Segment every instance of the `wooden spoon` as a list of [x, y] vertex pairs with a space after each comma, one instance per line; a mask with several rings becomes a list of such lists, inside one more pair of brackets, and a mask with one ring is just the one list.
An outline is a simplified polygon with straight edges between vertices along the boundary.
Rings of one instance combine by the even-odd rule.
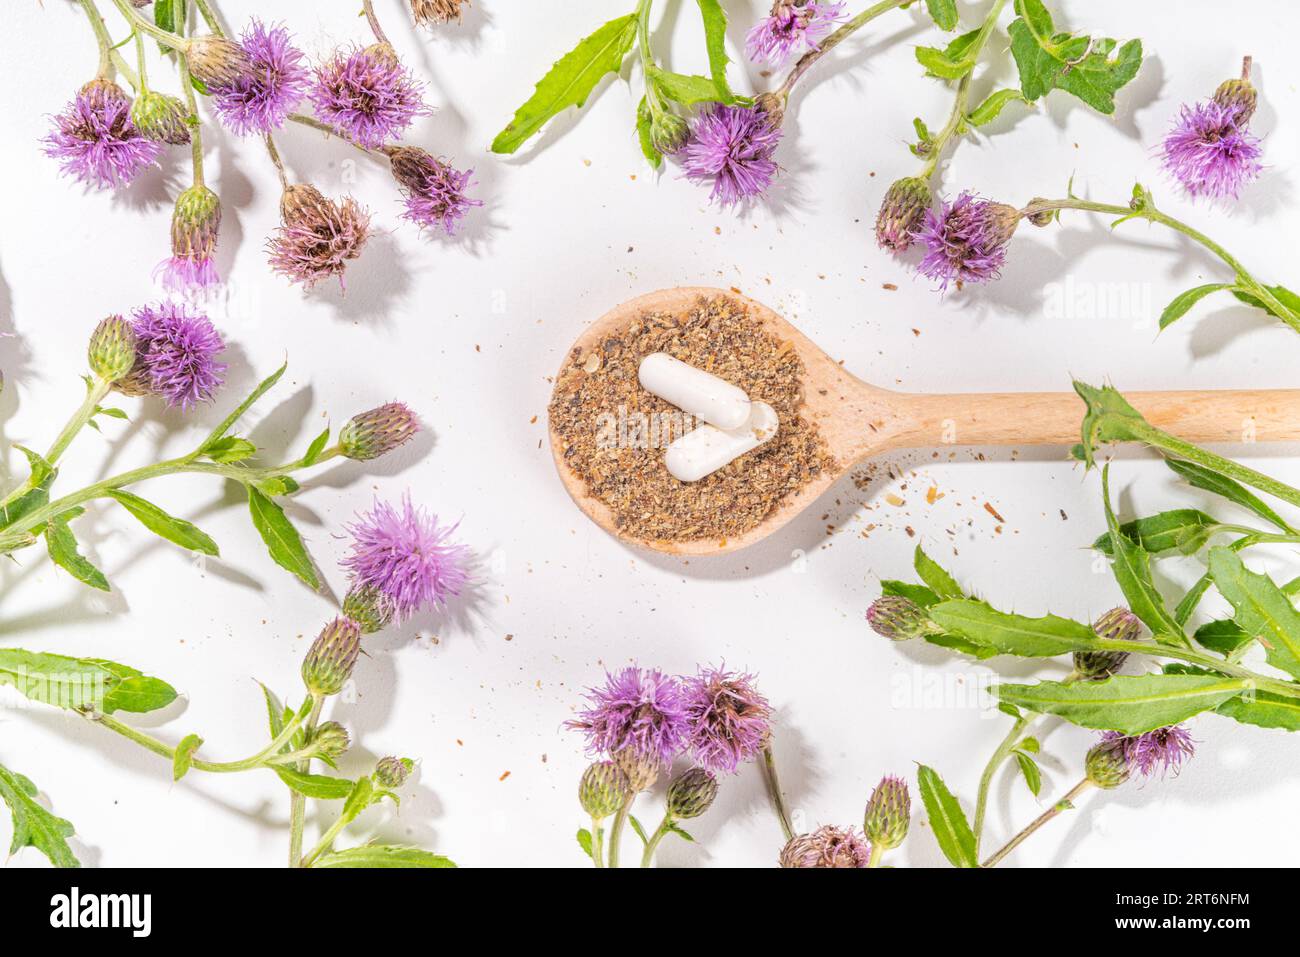
[[[565, 462], [563, 442], [551, 426], [551, 449], [562, 483], [581, 510], [606, 531], [628, 543], [666, 553], [689, 555], [718, 554], [743, 548], [773, 534], [863, 460], [895, 449], [955, 445], [1069, 445], [1078, 442], [1085, 405], [1075, 393], [992, 393], [916, 394], [886, 390], [855, 378], [793, 326], [763, 304], [728, 291], [704, 287], [679, 287], [650, 293], [620, 304], [589, 326], [573, 344], [581, 356], [595, 350], [610, 334], [620, 332], [645, 313], [686, 313], [701, 300], [723, 295], [746, 305], [750, 315], [780, 340], [789, 340], [806, 367], [801, 414], [817, 426], [837, 464], [779, 503], [757, 527], [725, 540], [664, 541], [642, 539], [619, 532], [609, 507], [588, 492], [584, 482]], [[1125, 397], [1155, 426], [1195, 442], [1241, 442], [1244, 424], [1252, 422], [1256, 441], [1300, 440], [1300, 390], [1221, 390], [1125, 393]]]

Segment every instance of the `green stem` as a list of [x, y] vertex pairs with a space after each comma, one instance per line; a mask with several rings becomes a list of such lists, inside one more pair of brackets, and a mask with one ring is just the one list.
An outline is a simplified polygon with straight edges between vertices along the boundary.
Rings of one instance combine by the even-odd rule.
[[88, 388], [86, 397], [82, 404], [65, 426], [47, 452], [45, 458], [51, 465], [55, 464], [80, 431], [94, 416], [100, 402], [112, 388], [112, 384], [97, 377]]
[[774, 93], [786, 102], [794, 85], [819, 59], [862, 26], [888, 11], [912, 2], [912, 0], [880, 0], [846, 22], [819, 44], [817, 48], [806, 53], [798, 60], [782, 84]]
[[120, 74], [137, 93], [144, 91], [144, 87], [136, 70], [130, 66], [117, 50], [111, 50], [110, 55], [112, 64]]
[[97, 42], [99, 59], [97, 73], [97, 78], [107, 78], [111, 70], [111, 53], [113, 46], [113, 42], [102, 17], [93, 0], [80, 0], [81, 5], [89, 21]]
[[1051, 808], [1042, 814], [1016, 835], [1006, 844], [986, 860], [980, 867], [990, 868], [995, 866], [1036, 831], [1063, 811], [1071, 808], [1075, 799], [1092, 785], [1086, 778], [1081, 781]]
[[592, 826], [591, 830], [592, 840], [592, 857], [595, 868], [600, 869], [604, 868], [604, 861], [603, 832], [601, 825], [601, 820], [597, 818], [593, 815], [591, 819]]
[[609, 868], [617, 868], [619, 864], [621, 837], [623, 829], [635, 799], [635, 792], [630, 792], [616, 813], [609, 834], [608, 864]]
[[982, 24], [979, 33], [966, 54], [966, 59], [970, 61], [971, 67], [959, 80], [953, 106], [946, 124], [939, 134], [927, 143], [928, 151], [926, 162], [917, 178], [927, 179], [932, 175], [947, 145], [952, 138], [965, 130], [969, 95], [976, 61], [988, 39], [1005, 4], [1005, 0], [996, 0]]
[[[190, 69], [188, 53], [184, 49], [177, 48], [177, 61], [180, 84], [185, 96], [187, 107], [190, 113], [191, 155], [193, 174], [193, 183], [196, 187], [205, 185], [203, 152], [201, 132], [201, 124], [198, 119], [197, 100]], [[182, 14], [179, 5], [176, 12], [178, 30], [183, 27], [180, 21]]]
[[867, 868], [875, 868], [879, 867], [884, 854], [885, 849], [883, 845], [876, 844], [872, 844], [867, 864]]
[[[988, 795], [995, 772], [1011, 754], [1019, 743], [1024, 732], [1036, 721], [1038, 716], [1026, 716], [1022, 714], [1015, 721], [1011, 729], [990, 758], [983, 772], [979, 783], [973, 829], [978, 854], [987, 807]], [[1062, 680], [1067, 684], [1078, 680], [1080, 676], [1076, 670], [1072, 672]]]
[[375, 13], [372, 0], [362, 0], [363, 12], [371, 29], [375, 36], [377, 41], [391, 46], [390, 42], [383, 30]]
[[662, 114], [664, 107], [657, 86], [650, 81], [655, 66], [650, 46], [649, 23], [649, 16], [652, 6], [653, 0], [639, 0], [635, 14], [637, 18], [637, 41], [639, 57], [645, 79], [645, 94], [648, 107], [653, 117]]
[[1035, 719], [1022, 715], [1016, 718], [1011, 729], [993, 753], [983, 770], [979, 783], [973, 824], [976, 852], [978, 854], [987, 807], [987, 800], [992, 781], [996, 771], [1009, 756], [1020, 738], [1022, 731]]
[[649, 868], [652, 862], [654, 854], [659, 844], [665, 835], [670, 832], [673, 819], [671, 814], [666, 812], [661, 822], [646, 844], [642, 855], [640, 868]]
[[[287, 474], [306, 467], [302, 459], [269, 468], [246, 468], [234, 463], [202, 462], [197, 460], [200, 454], [196, 451], [187, 455], [131, 470], [105, 479], [56, 500], [23, 516], [19, 527], [6, 528], [0, 540], [0, 555], [11, 537], [20, 537], [25, 532], [43, 523], [51, 517], [85, 502], [104, 496], [110, 491], [162, 476], [185, 473], [212, 474], [237, 481], [246, 485]], [[322, 452], [313, 465], [326, 461], [342, 453], [337, 445]]]
[[364, 153], [378, 157], [388, 158], [384, 148], [371, 149], [356, 142], [340, 129], [307, 114], [296, 113], [290, 115], [288, 119], [299, 124], [325, 133], [348, 143]]
[[1165, 226], [1188, 237], [1210, 251], [1234, 271], [1238, 291], [1245, 292], [1263, 304], [1265, 308], [1293, 329], [1300, 332], [1300, 318], [1252, 275], [1240, 261], [1222, 246], [1197, 229], [1164, 213], [1148, 203], [1139, 207], [1094, 202], [1075, 198], [1053, 200], [1036, 199], [1020, 211], [1023, 217], [1065, 209], [1071, 209], [1117, 215], [1123, 220], [1139, 218]]
[[1215, 454], [1143, 422], [1132, 429], [1139, 440], [1160, 450], [1207, 467], [1261, 490], [1293, 505], [1300, 506], [1300, 491], [1274, 478], [1224, 457]]
[[135, 29], [142, 31], [158, 40], [167, 46], [180, 51], [186, 50], [190, 45], [190, 41], [175, 33], [160, 28], [152, 21], [141, 15], [131, 4], [128, 0], [112, 0], [120, 12]]
[[289, 183], [285, 169], [279, 152], [271, 134], [267, 133], [265, 137], [266, 148], [276, 170], [283, 190], [289, 189]]
[[[191, 765], [192, 769], [212, 773], [237, 773], [269, 766], [268, 759], [275, 755], [291, 738], [303, 721], [301, 715], [295, 715], [284, 728], [264, 749], [245, 759], [229, 762], [213, 762], [194, 758]], [[156, 754], [169, 760], [175, 760], [175, 748], [108, 715], [97, 712], [83, 714], [89, 721], [111, 730]]]
[[[291, 793], [290, 818], [289, 864], [291, 868], [306, 866], [302, 857], [302, 848], [306, 811], [306, 796], [293, 789]], [[308, 716], [305, 731], [308, 738], [315, 729], [324, 703], [324, 697], [314, 696], [312, 708]], [[308, 773], [311, 761], [305, 760], [299, 763], [297, 770], [303, 773]], [[334, 835], [330, 835], [331, 842]]]
[[787, 843], [795, 836], [789, 813], [780, 784], [775, 764], [773, 749], [770, 742], [763, 747], [762, 764], [762, 769], [767, 790], [780, 824], [784, 838]]
[[1253, 682], [1255, 688], [1291, 698], [1300, 698], [1300, 683], [1290, 682], [1267, 677], [1228, 661], [1193, 649], [1147, 641], [1134, 641], [1098, 638], [1095, 646], [1096, 650], [1118, 651], [1158, 658], [1172, 658], [1199, 665], [1223, 675]]
[[140, 92], [148, 92], [147, 60], [143, 35], [138, 31], [132, 31], [133, 38], [137, 56], [138, 83], [134, 84]]
[[219, 36], [225, 35], [214, 9], [208, 0], [195, 0], [196, 6], [204, 20], [213, 34]]
[[320, 856], [331, 848], [336, 838], [355, 817], [341, 813], [322, 835], [319, 841], [307, 855], [300, 860], [299, 867], [309, 868]]

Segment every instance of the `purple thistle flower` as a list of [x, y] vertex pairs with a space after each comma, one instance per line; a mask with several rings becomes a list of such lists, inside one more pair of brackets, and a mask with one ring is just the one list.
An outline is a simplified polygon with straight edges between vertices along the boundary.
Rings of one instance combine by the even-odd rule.
[[1006, 204], [985, 200], [969, 192], [962, 192], [954, 202], [943, 202], [939, 211], [929, 210], [914, 232], [914, 238], [925, 245], [926, 251], [917, 268], [922, 274], [940, 283], [940, 289], [946, 289], [950, 282], [981, 283], [998, 278], [1006, 257], [1006, 247], [1019, 221], [1019, 211]]
[[169, 405], [187, 410], [197, 402], [210, 400], [224, 382], [226, 366], [215, 359], [225, 348], [222, 338], [206, 316], [190, 313], [184, 304], [169, 302], [135, 309], [132, 326], [136, 339], [136, 363], [130, 374], [117, 385], [129, 394], [154, 394], [164, 397]]
[[214, 261], [222, 214], [219, 198], [216, 193], [200, 185], [194, 185], [180, 194], [174, 208], [171, 226], [171, 256], [161, 262], [155, 271], [155, 276], [161, 275], [162, 285], [169, 291], [183, 294], [194, 288], [207, 287], [219, 283], [220, 279]]
[[823, 0], [776, 0], [771, 9], [770, 15], [750, 30], [746, 39], [746, 52], [751, 60], [779, 68], [785, 64], [796, 51], [800, 53], [817, 49], [820, 44], [832, 31], [845, 6], [844, 2], [827, 2]]
[[765, 745], [771, 730], [769, 702], [754, 687], [754, 675], [728, 672], [719, 668], [705, 668], [693, 677], [682, 679], [686, 697], [686, 713], [689, 723], [689, 741], [697, 765], [715, 773], [735, 773], [740, 763], [753, 759]]
[[215, 111], [226, 125], [240, 135], [270, 132], [281, 127], [288, 115], [307, 93], [309, 78], [303, 55], [292, 43], [288, 30], [279, 26], [268, 28], [255, 18], [245, 29], [240, 40], [240, 46], [250, 62], [250, 68], [235, 75], [229, 81], [209, 85]]
[[389, 605], [392, 619], [400, 622], [408, 619], [424, 606], [441, 607], [468, 584], [469, 547], [450, 540], [458, 525], [440, 526], [436, 517], [413, 505], [408, 492], [403, 498], [400, 508], [377, 499], [371, 512], [361, 515], [346, 528], [352, 537], [351, 552], [340, 564], [351, 574], [353, 588], [373, 588]]
[[810, 833], [797, 835], [788, 842], [780, 853], [779, 861], [781, 868], [866, 868], [872, 851], [864, 836], [854, 828], [841, 828], [825, 825]]
[[398, 59], [392, 47], [384, 42], [363, 48], [336, 52], [331, 59], [317, 67], [309, 95], [321, 119], [336, 126], [363, 147], [377, 149], [403, 132], [417, 116], [431, 113], [422, 98], [422, 85], [415, 81]]
[[1210, 100], [1192, 105], [1184, 105], [1162, 145], [1163, 166], [1166, 172], [1179, 182], [1190, 196], [1217, 199], [1236, 198], [1241, 188], [1256, 178], [1262, 170], [1260, 139], [1249, 132], [1239, 105]]
[[54, 128], [43, 140], [46, 155], [58, 160], [63, 173], [95, 188], [115, 188], [127, 184], [147, 166], [155, 163], [163, 149], [162, 144], [141, 136], [130, 117], [131, 101], [121, 89], [110, 80], [99, 78], [83, 86], [61, 114], [54, 118]]
[[470, 208], [483, 206], [482, 201], [468, 196], [465, 191], [472, 183], [472, 170], [461, 171], [421, 149], [413, 147], [398, 147], [389, 152], [393, 175], [405, 193], [405, 218], [422, 227], [440, 228], [448, 235], [452, 235]]
[[163, 288], [169, 292], [184, 294], [193, 289], [204, 288], [219, 284], [220, 275], [212, 258], [200, 259], [175, 255], [161, 261], [153, 272], [154, 277], [160, 280]]
[[1195, 754], [1195, 744], [1189, 732], [1180, 725], [1174, 725], [1133, 736], [1127, 736], [1115, 731], [1108, 731], [1103, 734], [1102, 743], [1120, 751], [1129, 770], [1146, 778], [1153, 777], [1158, 771], [1162, 777], [1172, 770], [1176, 775], [1183, 763]]
[[590, 689], [585, 696], [590, 706], [565, 724], [586, 734], [588, 752], [594, 755], [628, 752], [637, 758], [669, 765], [674, 757], [688, 746], [690, 730], [686, 695], [679, 681], [656, 670], [627, 667], [616, 673], [607, 673], [605, 687]]
[[716, 104], [697, 115], [692, 127], [691, 136], [680, 153], [686, 177], [696, 183], [713, 182], [710, 200], [729, 206], [763, 195], [770, 186], [778, 168], [772, 156], [781, 140], [782, 132], [768, 113], [753, 107], [739, 107]]

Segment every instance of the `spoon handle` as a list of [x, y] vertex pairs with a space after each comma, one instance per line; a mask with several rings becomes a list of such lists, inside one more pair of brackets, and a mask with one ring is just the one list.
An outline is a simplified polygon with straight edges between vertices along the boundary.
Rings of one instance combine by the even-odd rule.
[[[1085, 405], [1075, 393], [960, 393], [956, 394], [898, 394], [899, 429], [888, 445], [899, 448], [951, 445], [999, 445], [1072, 444], [1079, 441]], [[1125, 397], [1153, 425], [1189, 441], [1239, 443], [1300, 440], [1300, 390], [1219, 390], [1125, 393]]]

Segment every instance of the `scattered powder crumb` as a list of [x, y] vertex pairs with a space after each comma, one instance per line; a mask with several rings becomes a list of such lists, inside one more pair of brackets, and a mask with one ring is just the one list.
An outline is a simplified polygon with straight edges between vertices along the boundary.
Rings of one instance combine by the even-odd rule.
[[[551, 426], [560, 443], [564, 460], [597, 499], [610, 509], [620, 532], [637, 538], [662, 541], [723, 540], [755, 528], [781, 501], [835, 465], [817, 428], [800, 415], [804, 367], [796, 352], [750, 317], [744, 304], [725, 296], [701, 300], [681, 314], [646, 313], [586, 354], [573, 350], [560, 373], [549, 408]], [[696, 483], [681, 483], [663, 466], [663, 448], [650, 441], [598, 442], [602, 413], [618, 420], [621, 408], [628, 421], [680, 410], [640, 387], [637, 372], [642, 357], [663, 351], [686, 363], [707, 370], [744, 390], [751, 399], [768, 402], [781, 421], [777, 437]]]
[[511, 771], [507, 770], [501, 774], [499, 778], [499, 782], [504, 782], [511, 775]]
[[1000, 523], [1005, 523], [1006, 521], [1002, 515], [996, 510], [992, 504], [986, 501], [983, 505], [983, 508]]

